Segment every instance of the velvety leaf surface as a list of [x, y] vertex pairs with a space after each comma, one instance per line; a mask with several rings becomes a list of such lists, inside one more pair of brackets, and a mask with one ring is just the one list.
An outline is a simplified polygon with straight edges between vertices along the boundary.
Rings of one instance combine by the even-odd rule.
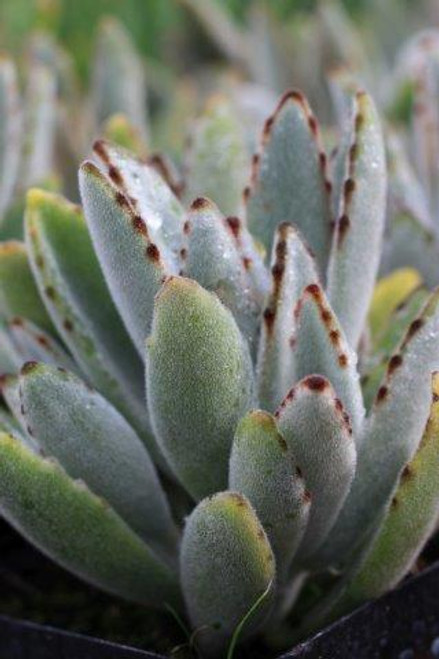
[[248, 177], [248, 156], [241, 126], [225, 98], [213, 98], [205, 111], [194, 125], [190, 138], [190, 144], [186, 158], [186, 175], [187, 185], [185, 191], [185, 197], [188, 203], [201, 196], [211, 198], [219, 207], [222, 212], [227, 215], [235, 215], [240, 211], [242, 200], [242, 193]]
[[227, 484], [229, 455], [237, 422], [253, 404], [253, 374], [248, 348], [231, 314], [214, 295], [206, 291], [194, 281], [179, 277], [171, 277], [165, 283], [156, 299], [154, 318], [151, 336], [147, 343], [147, 390], [149, 411], [158, 443], [178, 479], [196, 500], [221, 489]]
[[19, 317], [16, 317], [8, 323], [9, 333], [14, 346], [18, 350], [22, 357], [20, 367], [27, 361], [40, 361], [49, 364], [60, 366], [74, 372], [78, 372], [78, 368], [70, 356], [58, 342], [31, 322]]
[[95, 495], [80, 481], [72, 480], [55, 461], [33, 454], [11, 435], [0, 433], [0, 509], [3, 516], [30, 541], [54, 560], [87, 581], [113, 594], [160, 608], [166, 601], [178, 606], [179, 597], [175, 573], [157, 559], [153, 553], [129, 528], [105, 501]]
[[47, 331], [53, 331], [53, 326], [38, 292], [30, 267], [25, 245], [17, 241], [0, 242], [0, 313], [3, 318], [9, 319], [22, 316], [26, 318]]
[[301, 381], [289, 392], [276, 413], [278, 428], [300, 467], [311, 498], [311, 506], [309, 522], [296, 559], [300, 563], [307, 563], [325, 540], [334, 524], [348, 493], [354, 476], [356, 464], [356, 452], [349, 418], [335, 392], [328, 380], [318, 375], [311, 375]]
[[153, 311], [154, 298], [168, 269], [157, 246], [151, 239], [144, 222], [133, 210], [129, 201], [100, 171], [92, 162], [85, 162], [80, 169], [80, 188], [86, 218], [97, 255], [112, 296], [130, 335], [140, 355], [144, 356], [144, 342], [150, 331]]
[[246, 193], [246, 207], [248, 224], [255, 237], [271, 250], [275, 228], [282, 222], [289, 222], [297, 226], [315, 254], [322, 273], [324, 273], [330, 240], [330, 206], [328, 185], [326, 181], [326, 157], [320, 142], [318, 124], [305, 98], [298, 92], [288, 92], [281, 100], [274, 114], [267, 120], [263, 132], [261, 150], [254, 160], [250, 187]]
[[437, 369], [439, 364], [439, 293], [437, 289], [429, 298], [420, 315], [411, 323], [403, 340], [389, 362], [387, 372], [378, 391], [372, 411], [365, 425], [362, 441], [359, 447], [356, 475], [351, 490], [338, 520], [330, 535], [324, 553], [326, 561], [342, 562], [380, 521], [394, 489], [400, 471], [413, 456], [420, 441], [430, 410], [431, 372]]
[[278, 579], [284, 580], [294, 555], [303, 537], [310, 513], [310, 496], [305, 487], [305, 481], [295, 455], [277, 428], [276, 420], [268, 413], [256, 410], [245, 416], [239, 424], [235, 436], [230, 460], [229, 483], [230, 489], [245, 495], [254, 508], [271, 544], [276, 560]]
[[[233, 631], [261, 595], [267, 590], [275, 575], [275, 561], [267, 537], [254, 511], [244, 496], [233, 492], [222, 492], [201, 502], [187, 520], [181, 550], [181, 576], [184, 596], [193, 627], [198, 630], [197, 642], [207, 656], [224, 657]], [[271, 599], [269, 595], [243, 630], [245, 636], [254, 631], [267, 614]]]
[[437, 476], [439, 467], [439, 378], [437, 372], [433, 378], [433, 397], [430, 414], [420, 445], [413, 459], [406, 465], [401, 474], [398, 486], [394, 494], [385, 518], [375, 538], [368, 554], [355, 575], [348, 585], [341, 601], [337, 607], [338, 610], [349, 610], [366, 600], [378, 597], [388, 590], [396, 586], [411, 568], [426, 542], [434, 530], [439, 512], [439, 480]]
[[19, 380], [19, 391], [23, 414], [29, 434], [33, 435], [45, 453], [56, 458], [72, 478], [81, 478], [96, 494], [105, 498], [137, 534], [159, 549], [163, 548], [169, 552], [175, 549], [177, 533], [172, 521], [168, 505], [153, 465], [139, 438], [121, 415], [103, 398], [96, 392], [90, 390], [83, 382], [73, 375], [53, 367], [28, 361], [23, 368]]
[[303, 291], [308, 285], [316, 284], [318, 277], [314, 259], [296, 229], [291, 225], [283, 223], [278, 227], [271, 260], [271, 271], [272, 277], [271, 292], [263, 315], [257, 365], [257, 379], [259, 403], [263, 408], [271, 411], [275, 410], [288, 390], [295, 383], [295, 361], [291, 343], [294, 339], [296, 321], [294, 310]]
[[328, 297], [343, 327], [350, 345], [356, 349], [362, 333], [373, 291], [379, 264], [384, 226], [386, 202], [386, 166], [383, 139], [378, 115], [371, 99], [365, 92], [359, 92], [356, 97], [357, 105], [354, 117], [355, 127], [348, 155], [348, 169], [334, 235], [328, 272]]
[[184, 268], [184, 275], [195, 280], [204, 288], [216, 293], [224, 305], [230, 309], [243, 335], [248, 341], [250, 347], [254, 352], [262, 309], [252, 290], [252, 286], [247, 270], [237, 246], [232, 229], [214, 203], [206, 198], [198, 198], [193, 203], [185, 224], [187, 235], [187, 255]]
[[311, 374], [320, 374], [329, 379], [350, 416], [356, 443], [360, 441], [360, 432], [364, 417], [364, 407], [357, 365], [357, 356], [348, 344], [346, 337], [321, 287], [316, 284], [311, 284], [304, 291], [295, 308], [296, 322], [296, 330], [293, 335], [292, 348], [295, 365], [296, 380]]
[[94, 153], [99, 165], [119, 191], [126, 197], [134, 213], [138, 214], [146, 227], [150, 238], [158, 247], [164, 258], [177, 272], [180, 261], [180, 251], [183, 247], [184, 208], [167, 183], [154, 166], [119, 147], [100, 139], [94, 145]]
[[143, 364], [130, 340], [111, 298], [98, 263], [84, 218], [79, 208], [61, 197], [38, 190], [31, 190], [28, 195], [26, 222], [27, 239], [33, 272], [46, 305], [59, 332], [86, 376], [139, 430], [148, 446], [154, 451], [153, 440], [148, 431], [147, 414], [144, 401]]

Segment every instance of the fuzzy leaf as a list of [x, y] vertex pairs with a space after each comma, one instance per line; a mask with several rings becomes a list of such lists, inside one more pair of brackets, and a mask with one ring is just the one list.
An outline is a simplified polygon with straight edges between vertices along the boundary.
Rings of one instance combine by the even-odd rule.
[[191, 136], [190, 144], [186, 158], [187, 186], [185, 193], [186, 200], [190, 203], [196, 198], [202, 196], [211, 198], [219, 207], [224, 214], [233, 215], [240, 211], [242, 200], [242, 192], [245, 186], [248, 174], [248, 156], [241, 126], [224, 98], [213, 98], [204, 113], [195, 124]]
[[148, 541], [151, 546], [168, 550], [175, 549], [177, 535], [165, 496], [149, 456], [136, 434], [121, 415], [103, 398], [96, 392], [92, 391], [74, 375], [50, 366], [27, 361], [19, 378], [19, 391], [23, 414], [29, 434], [35, 437], [45, 454], [55, 457], [71, 477], [83, 479], [94, 493], [105, 498], [114, 509], [138, 535]]
[[3, 516], [32, 543], [57, 562], [83, 579], [109, 592], [131, 600], [159, 607], [166, 601], [178, 606], [179, 597], [175, 574], [157, 558], [149, 548], [129, 528], [104, 500], [97, 497], [80, 481], [73, 481], [55, 462], [32, 453], [11, 435], [0, 433], [0, 510]]
[[[184, 595], [191, 620], [195, 629], [200, 629], [196, 639], [207, 656], [224, 657], [226, 649], [235, 628], [257, 600], [267, 590], [275, 575], [274, 559], [269, 542], [255, 513], [245, 497], [234, 492], [222, 492], [202, 501], [187, 520], [181, 550], [181, 575]], [[243, 631], [248, 635], [256, 630], [268, 613], [271, 600], [269, 596]]]
[[2, 56], [0, 63], [0, 220], [9, 205], [15, 187], [20, 157], [20, 135], [21, 121], [20, 102], [16, 70], [12, 60]]
[[7, 324], [0, 320], [0, 375], [13, 373], [17, 372], [23, 363], [23, 354], [13, 340]]
[[317, 122], [305, 98], [298, 92], [288, 92], [281, 100], [275, 112], [266, 122], [263, 133], [261, 151], [254, 161], [251, 184], [246, 193], [246, 208], [249, 227], [256, 237], [270, 250], [276, 226], [282, 222], [290, 222], [297, 226], [315, 254], [323, 274], [325, 269], [330, 238], [330, 209], [328, 187], [325, 176], [326, 160], [320, 141]]
[[389, 320], [388, 327], [380, 334], [380, 339], [377, 343], [371, 360], [367, 365], [367, 369], [361, 380], [366, 409], [370, 409], [376, 397], [378, 390], [387, 370], [389, 361], [404, 337], [411, 323], [418, 317], [428, 297], [428, 291], [423, 288], [419, 288], [412, 293], [394, 312]]
[[294, 309], [305, 287], [318, 281], [318, 275], [312, 255], [293, 226], [283, 223], [278, 227], [271, 262], [272, 283], [271, 292], [264, 314], [264, 321], [262, 325], [259, 347], [257, 367], [258, 391], [259, 402], [264, 409], [274, 411], [280, 403], [285, 394], [295, 381], [295, 366], [291, 344], [295, 326]]
[[116, 406], [141, 433], [149, 448], [154, 451], [155, 445], [150, 434], [144, 400], [143, 365], [128, 336], [112, 301], [95, 255], [84, 218], [79, 208], [61, 197], [38, 190], [31, 190], [28, 194], [26, 221], [27, 239], [34, 275], [56, 327], [89, 381]]
[[310, 498], [301, 471], [294, 454], [279, 431], [273, 416], [265, 412], [257, 410], [250, 413], [243, 418], [238, 426], [234, 441], [230, 461], [229, 488], [246, 496], [255, 510], [269, 538], [276, 560], [278, 580], [284, 580], [294, 555], [303, 537], [310, 513]]
[[300, 467], [312, 500], [309, 522], [296, 560], [303, 563], [308, 562], [327, 537], [347, 496], [355, 472], [356, 460], [356, 452], [349, 418], [328, 380], [318, 375], [311, 375], [301, 381], [289, 392], [276, 413], [278, 428]]
[[27, 439], [29, 444], [34, 450], [39, 449], [36, 439], [27, 433], [26, 421], [23, 415], [19, 389], [19, 380], [18, 375], [12, 374], [5, 374], [1, 376], [0, 382], [2, 395], [11, 413], [16, 420]]
[[364, 417], [364, 408], [357, 366], [357, 357], [348, 344], [343, 331], [320, 286], [316, 284], [312, 284], [306, 288], [298, 302], [295, 309], [296, 321], [296, 331], [293, 338], [293, 356], [295, 363], [296, 380], [312, 374], [320, 374], [329, 379], [350, 416], [356, 443], [360, 440], [360, 431]]
[[420, 286], [422, 280], [418, 272], [412, 268], [402, 268], [379, 280], [375, 288], [369, 312], [369, 325], [373, 342], [376, 343], [377, 339], [388, 327], [391, 321], [392, 315], [400, 304]]
[[136, 215], [126, 197], [113, 186], [94, 164], [87, 162], [80, 168], [80, 186], [85, 214], [97, 255], [112, 296], [139, 354], [144, 355], [144, 342], [150, 331], [153, 311], [154, 298], [168, 269], [156, 244], [151, 241], [143, 220]]
[[439, 468], [439, 376], [436, 372], [433, 377], [433, 397], [430, 414], [421, 443], [414, 457], [401, 473], [399, 483], [384, 520], [365, 559], [347, 587], [342, 599], [336, 608], [340, 611], [349, 610], [366, 600], [378, 597], [388, 590], [396, 586], [413, 565], [424, 545], [434, 530], [439, 512], [439, 480], [437, 476]]
[[99, 165], [111, 180], [120, 193], [126, 197], [134, 213], [138, 214], [145, 225], [152, 241], [157, 244], [166, 261], [170, 263], [178, 270], [180, 259], [180, 251], [183, 246], [183, 239], [184, 209], [170, 187], [152, 165], [144, 162], [123, 149], [99, 139], [94, 145], [94, 153]]
[[207, 292], [194, 281], [173, 276], [167, 280], [156, 299], [152, 332], [147, 344], [147, 391], [150, 414], [158, 443], [178, 479], [192, 496], [198, 499], [221, 489], [227, 484], [228, 462], [233, 437], [237, 423], [253, 403], [253, 378], [251, 361], [247, 346], [232, 316], [215, 295]]
[[247, 271], [237, 247], [232, 229], [213, 202], [205, 198], [198, 198], [193, 203], [185, 225], [188, 233], [188, 243], [184, 274], [198, 282], [203, 288], [216, 293], [224, 305], [230, 309], [243, 335], [248, 341], [250, 347], [254, 350], [258, 332], [261, 312], [261, 307], [254, 297]]
[[335, 229], [328, 271], [328, 297], [343, 327], [350, 345], [355, 349], [360, 339], [364, 326], [378, 270], [384, 226], [386, 202], [386, 165], [383, 138], [377, 112], [369, 96], [365, 92], [357, 93], [354, 117], [355, 127], [348, 155], [348, 176], [344, 183], [343, 197], [340, 204], [340, 212]]
[[[342, 562], [379, 523], [391, 496], [400, 471], [413, 456], [422, 435], [430, 408], [431, 374], [439, 365], [439, 290], [436, 290], [428, 300], [420, 315], [412, 322], [403, 340], [389, 363], [387, 371], [380, 387], [370, 416], [366, 422], [358, 454], [357, 472], [350, 492], [339, 518], [328, 539], [324, 554], [325, 562]], [[378, 464], [380, 477], [376, 477]]]
[[53, 331], [53, 326], [38, 292], [29, 264], [28, 258], [24, 244], [17, 241], [0, 242], [0, 315], [7, 320], [16, 317], [24, 317], [49, 332]]
[[94, 60], [92, 98], [96, 123], [99, 125], [111, 116], [117, 113], [123, 113], [141, 133], [142, 137], [146, 137], [146, 83], [142, 63], [135, 50], [129, 34], [121, 23], [112, 17], [106, 17], [100, 24], [98, 31], [96, 56]]
[[15, 317], [8, 325], [9, 332], [14, 345], [22, 356], [21, 367], [25, 361], [41, 361], [45, 363], [63, 367], [74, 372], [78, 370], [77, 366], [58, 342], [31, 322], [19, 317]]

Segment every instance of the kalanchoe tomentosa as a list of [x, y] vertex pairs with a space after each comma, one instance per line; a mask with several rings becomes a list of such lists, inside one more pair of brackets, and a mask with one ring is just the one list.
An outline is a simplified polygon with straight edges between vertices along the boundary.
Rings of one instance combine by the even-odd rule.
[[[27, 194], [26, 247], [5, 242], [1, 247], [0, 282], [2, 313], [8, 320], [1, 332], [2, 359], [11, 373], [2, 377], [2, 392], [14, 417], [2, 411], [0, 443], [0, 508], [2, 515], [48, 555], [86, 580], [122, 597], [157, 607], [171, 606], [188, 614], [203, 654], [223, 657], [235, 629], [253, 607], [241, 634], [271, 633], [283, 622], [296, 602], [303, 615], [299, 635], [394, 585], [409, 569], [436, 524], [439, 500], [438, 376], [433, 374], [439, 363], [439, 293], [435, 291], [399, 325], [400, 340], [389, 359], [370, 412], [366, 415], [359, 375], [360, 361], [367, 357], [367, 318], [380, 258], [386, 200], [386, 168], [380, 123], [372, 99], [362, 91], [354, 97], [352, 114], [331, 170], [320, 139], [318, 123], [302, 93], [287, 93], [266, 123], [244, 197], [243, 218], [225, 217], [213, 202], [198, 196], [187, 210], [155, 168], [102, 139], [79, 170], [83, 209], [54, 194], [34, 189]], [[186, 183], [186, 189], [215, 188], [213, 177], [229, 176], [230, 158], [202, 168], [221, 144], [215, 131], [205, 130], [192, 159], [198, 180]], [[303, 587], [333, 567], [339, 576], [308, 612], [299, 597]], [[217, 189], [217, 201], [230, 200], [229, 190]], [[271, 253], [270, 271], [263, 258], [264, 249]]]

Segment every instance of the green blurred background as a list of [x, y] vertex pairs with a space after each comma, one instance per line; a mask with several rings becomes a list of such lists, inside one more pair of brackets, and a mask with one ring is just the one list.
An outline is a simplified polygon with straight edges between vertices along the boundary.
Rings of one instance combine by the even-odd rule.
[[[186, 63], [181, 61], [181, 54], [190, 50], [184, 47], [190, 39], [197, 39], [198, 52], [203, 47], [202, 36], [177, 0], [0, 0], [0, 46], [4, 49], [14, 52], [21, 50], [24, 37], [34, 27], [49, 27], [65, 46], [74, 54], [80, 72], [83, 77], [88, 69], [87, 61], [91, 53], [96, 23], [102, 15], [112, 14], [120, 18], [128, 28], [141, 52], [148, 57], [159, 58], [168, 63], [182, 67]], [[265, 0], [265, 4], [275, 13], [283, 19], [291, 19], [296, 12], [306, 12], [314, 10], [318, 0]], [[251, 4], [255, 0], [216, 0], [229, 9], [238, 20], [242, 19]], [[358, 15], [375, 0], [344, 0], [344, 4], [351, 14]], [[398, 0], [404, 4], [411, 0]], [[212, 46], [205, 43], [206, 50]]]

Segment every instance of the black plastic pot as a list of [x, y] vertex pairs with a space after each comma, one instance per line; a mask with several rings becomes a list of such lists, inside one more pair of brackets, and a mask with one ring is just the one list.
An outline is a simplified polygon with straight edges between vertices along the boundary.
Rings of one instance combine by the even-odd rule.
[[[306, 658], [315, 659], [421, 659], [439, 657], [439, 562], [414, 577], [409, 578], [397, 589], [375, 602], [366, 605], [283, 655], [280, 659]], [[160, 655], [53, 628], [0, 615], [0, 659], [164, 659]], [[0, 525], [0, 577], [3, 568], [10, 572], [13, 567], [19, 580], [21, 573], [45, 568], [45, 559], [14, 533]], [[0, 591], [0, 614], [1, 610], [1, 595]]]

